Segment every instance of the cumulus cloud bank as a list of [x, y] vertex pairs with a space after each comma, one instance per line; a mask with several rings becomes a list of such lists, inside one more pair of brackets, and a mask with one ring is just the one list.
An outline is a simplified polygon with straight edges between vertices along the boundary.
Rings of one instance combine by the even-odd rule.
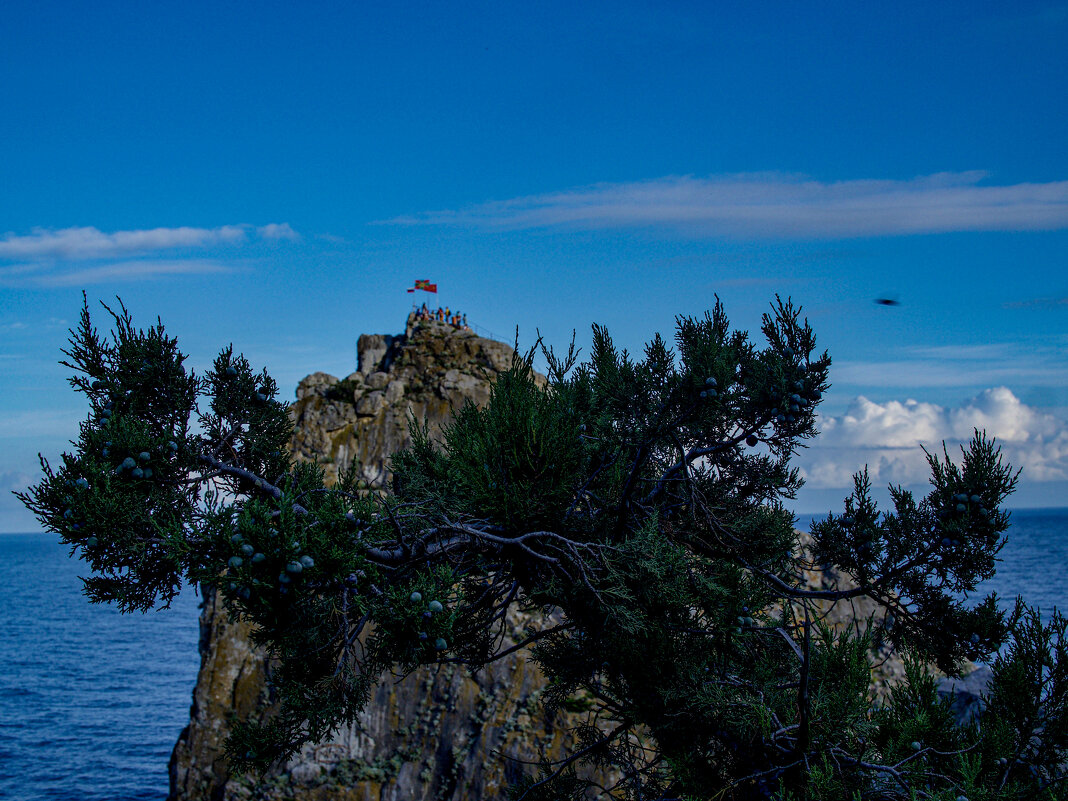
[[700, 236], [761, 236], [811, 239], [920, 234], [957, 231], [1050, 230], [1068, 227], [1068, 181], [1006, 185], [982, 185], [983, 171], [942, 173], [905, 180], [851, 180], [823, 182], [790, 175], [762, 173], [707, 177], [673, 176], [630, 183], [601, 183], [557, 192], [486, 203], [459, 210], [433, 211], [384, 221], [404, 225], [452, 225], [505, 230], [563, 226], [585, 229], [614, 228], [665, 228]]
[[1005, 458], [1014, 468], [1021, 468], [1027, 481], [1055, 481], [1068, 479], [1068, 424], [1055, 417], [1038, 411], [1021, 402], [1006, 386], [988, 389], [955, 408], [912, 400], [876, 403], [861, 396], [840, 416], [819, 419], [820, 436], [798, 455], [798, 463], [809, 488], [846, 488], [852, 486], [852, 475], [867, 465], [874, 485], [927, 483], [929, 470], [922, 447], [940, 455], [943, 439], [952, 457], [959, 458], [958, 444], [970, 441], [974, 429], [984, 430], [1000, 444]]

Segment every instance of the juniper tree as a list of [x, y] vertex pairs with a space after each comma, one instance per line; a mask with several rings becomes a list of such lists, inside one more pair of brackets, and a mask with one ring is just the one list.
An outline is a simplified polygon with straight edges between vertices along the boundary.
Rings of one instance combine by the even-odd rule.
[[[1066, 620], [1055, 611], [1047, 622], [1021, 602], [1006, 616], [994, 597], [968, 602], [978, 583], [992, 575], [1010, 518], [1001, 506], [1018, 480], [994, 442], [978, 431], [955, 463], [946, 452], [928, 455], [932, 489], [923, 499], [891, 486], [892, 508], [878, 510], [863, 471], [842, 511], [812, 525], [810, 547], [801, 548], [785, 503], [803, 484], [791, 458], [816, 432], [815, 410], [827, 388], [830, 358], [816, 352], [814, 332], [792, 304], [778, 299], [762, 322], [762, 347], [730, 327], [721, 304], [701, 318], [678, 317], [674, 349], [657, 334], [639, 357], [616, 349], [606, 329], [595, 326], [589, 360], [540, 347], [549, 369], [546, 383], [532, 372], [537, 343], [495, 379], [488, 405], [461, 407], [438, 443], [413, 419], [411, 447], [393, 457], [390, 492], [368, 492], [352, 464], [329, 489], [317, 465], [295, 462], [286, 450], [292, 427], [274, 381], [227, 347], [204, 376], [193, 375], [161, 324], [139, 331], [120, 300], [109, 338], [94, 330], [86, 302], [65, 354], [73, 389], [87, 396], [90, 412], [57, 470], [41, 459], [43, 478], [19, 498], [93, 571], [84, 586], [89, 599], [127, 612], [168, 605], [186, 582], [214, 586], [229, 611], [254, 623], [253, 637], [273, 659], [271, 710], [235, 728], [226, 748], [233, 769], [264, 769], [359, 713], [382, 669], [406, 674], [421, 665], [455, 661], [476, 670], [523, 647], [550, 679], [542, 701], [551, 710], [581, 694], [591, 706], [572, 753], [510, 789], [513, 798], [708, 799], [712, 798], [851, 799], [1061, 798], [1068, 733]], [[980, 724], [959, 725], [936, 691], [931, 667], [956, 676], [966, 661], [995, 656], [989, 699]], [[908, 657], [907, 680], [879, 702], [869, 687], [872, 636], [879, 636]], [[883, 610], [881, 629], [833, 630], [820, 615], [828, 603], [863, 597]], [[512, 605], [536, 614], [558, 610], [560, 621], [504, 648], [504, 614]], [[803, 573], [826, 563], [855, 580], [847, 587], [812, 589]], [[578, 765], [614, 767], [624, 778], [609, 788], [579, 776]]]

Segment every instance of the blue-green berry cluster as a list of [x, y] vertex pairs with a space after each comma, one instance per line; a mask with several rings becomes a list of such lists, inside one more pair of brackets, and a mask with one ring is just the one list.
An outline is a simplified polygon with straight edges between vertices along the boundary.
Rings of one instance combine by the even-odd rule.
[[[433, 618], [434, 614], [442, 612], [444, 608], [443, 604], [438, 600], [432, 600], [427, 604], [427, 608], [420, 613], [423, 619], [429, 620]], [[423, 602], [423, 596], [421, 592], [417, 591], [413, 591], [409, 597], [409, 602], [416, 607], [421, 607]], [[436, 651], [445, 651], [448, 647], [448, 641], [443, 637], [437, 637], [434, 642], [434, 647]], [[418, 631], [417, 636], [420, 643], [424, 643], [428, 642], [430, 635], [425, 631]]]
[[986, 507], [983, 500], [982, 496], [974, 492], [970, 494], [964, 490], [954, 494], [946, 499], [943, 506], [938, 515], [943, 520], [963, 517], [967, 515], [984, 522], [991, 522], [996, 516], [997, 512]]
[[814, 387], [810, 387], [803, 378], [799, 378], [785, 388], [773, 389], [768, 393], [773, 406], [771, 410], [772, 419], [780, 426], [790, 426], [798, 422], [802, 414], [819, 402], [822, 396], [820, 391]]
[[704, 388], [699, 393], [700, 398], [705, 399], [714, 399], [718, 397], [718, 383], [716, 377], [708, 377], [704, 383]]
[[[140, 451], [137, 455], [135, 460], [134, 456], [126, 456], [115, 468], [113, 473], [117, 476], [122, 476], [128, 472], [130, 478], [137, 479], [151, 479], [154, 473], [152, 467], [148, 464], [152, 459], [152, 455], [147, 451]], [[110, 455], [110, 449], [108, 449], [108, 455]]]
[[[151, 450], [134, 446], [116, 447], [113, 441], [109, 440], [103, 443], [101, 454], [103, 458], [113, 461], [113, 476], [135, 479], [152, 479], [160, 463], [176, 456], [179, 450], [179, 445], [174, 439], [153, 447]], [[125, 454], [121, 460], [114, 462], [120, 454]]]
[[[236, 553], [228, 559], [228, 573], [238, 597], [248, 600], [254, 587], [273, 588], [281, 595], [286, 595], [297, 585], [307, 581], [308, 574], [316, 565], [314, 558], [305, 552], [298, 541], [291, 541], [288, 545], [276, 542], [260, 550], [252, 543], [246, 542], [243, 534], [236, 532], [229, 538]], [[276, 577], [270, 578], [276, 569]]]

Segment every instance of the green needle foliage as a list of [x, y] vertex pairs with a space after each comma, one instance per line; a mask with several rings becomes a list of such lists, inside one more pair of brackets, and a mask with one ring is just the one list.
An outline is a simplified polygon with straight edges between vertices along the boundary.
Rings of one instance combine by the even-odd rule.
[[[1055, 611], [1048, 623], [1021, 602], [1007, 617], [992, 596], [975, 605], [962, 600], [992, 573], [1010, 521], [1001, 506], [1018, 479], [993, 442], [978, 430], [958, 462], [929, 453], [932, 490], [923, 499], [891, 486], [892, 510], [877, 510], [863, 471], [841, 513], [814, 524], [809, 549], [802, 548], [784, 503], [802, 484], [791, 457], [816, 433], [814, 412], [827, 386], [830, 360], [793, 304], [777, 299], [762, 323], [763, 347], [731, 328], [721, 305], [701, 318], [678, 318], [674, 349], [656, 335], [640, 358], [616, 350], [606, 329], [596, 327], [588, 361], [546, 350], [548, 382], [534, 376], [534, 347], [496, 379], [488, 406], [460, 408], [438, 443], [413, 419], [412, 446], [393, 458], [394, 485], [389, 493], [369, 493], [350, 468], [328, 489], [318, 467], [292, 462], [286, 450], [292, 427], [274, 382], [227, 347], [202, 378], [186, 372], [177, 344], [158, 327], [137, 331], [121, 302], [109, 340], [92, 329], [87, 303], [64, 362], [91, 409], [72, 453], [19, 498], [90, 566], [86, 595], [129, 612], [169, 603], [185, 581], [214, 586], [231, 612], [255, 623], [255, 637], [272, 655], [272, 708], [235, 729], [227, 748], [233, 768], [264, 769], [357, 715], [382, 670], [458, 661], [475, 671], [512, 651], [501, 647], [506, 608], [562, 612], [563, 621], [520, 642], [549, 677], [545, 706], [587, 710], [573, 753], [510, 789], [512, 799], [731, 799], [1062, 799], [1068, 743], [1068, 666], [1065, 618]], [[931, 667], [958, 676], [966, 661], [995, 656], [987, 707], [979, 720], [961, 726], [936, 690]], [[868, 686], [876, 636], [908, 656], [907, 679], [882, 701]], [[828, 603], [872, 599], [883, 611], [883, 625], [839, 632], [822, 620]], [[831, 564], [855, 580], [847, 586], [813, 590], [803, 575], [819, 564]], [[611, 767], [624, 778], [609, 788], [578, 775], [578, 765]]]

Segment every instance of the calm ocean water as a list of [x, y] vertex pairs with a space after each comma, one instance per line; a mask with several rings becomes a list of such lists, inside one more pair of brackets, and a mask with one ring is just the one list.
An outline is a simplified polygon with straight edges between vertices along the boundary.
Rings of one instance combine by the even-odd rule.
[[[0, 715], [0, 798], [15, 801], [58, 799], [65, 801], [163, 801], [168, 791], [167, 766], [170, 752], [188, 716], [198, 663], [197, 595], [187, 590], [169, 610], [124, 617], [111, 607], [87, 604], [77, 575], [85, 573], [83, 563], [68, 558], [66, 548], [44, 533], [0, 535]], [[1046, 610], [1068, 607], [1068, 591], [1062, 578], [1068, 567], [1068, 509], [1015, 511], [999, 575], [982, 589], [997, 591], [1009, 605], [1017, 593]], [[807, 531], [811, 516], [802, 516], [797, 526]]]
[[[994, 591], [1002, 602], [1001, 608], [1012, 611], [1017, 595], [1023, 595], [1026, 602], [1041, 609], [1045, 618], [1055, 605], [1059, 610], [1068, 612], [1068, 587], [1063, 579], [1068, 570], [1068, 508], [1015, 510], [1011, 513], [1010, 526], [1007, 532], [1008, 541], [999, 555], [1000, 560], [995, 577], [979, 585], [975, 596], [977, 600]], [[813, 516], [822, 519], [826, 517], [825, 514], [798, 516], [797, 528], [807, 532]]]
[[166, 799], [168, 787], [167, 769], [170, 752], [188, 718], [198, 666], [198, 596], [188, 590], [167, 610], [122, 616], [112, 606], [88, 604], [77, 576], [89, 574], [83, 561], [69, 559], [67, 550], [52, 534], [0, 534], [0, 701], [0, 798], [15, 801], [58, 799], [65, 801], [125, 801]]

